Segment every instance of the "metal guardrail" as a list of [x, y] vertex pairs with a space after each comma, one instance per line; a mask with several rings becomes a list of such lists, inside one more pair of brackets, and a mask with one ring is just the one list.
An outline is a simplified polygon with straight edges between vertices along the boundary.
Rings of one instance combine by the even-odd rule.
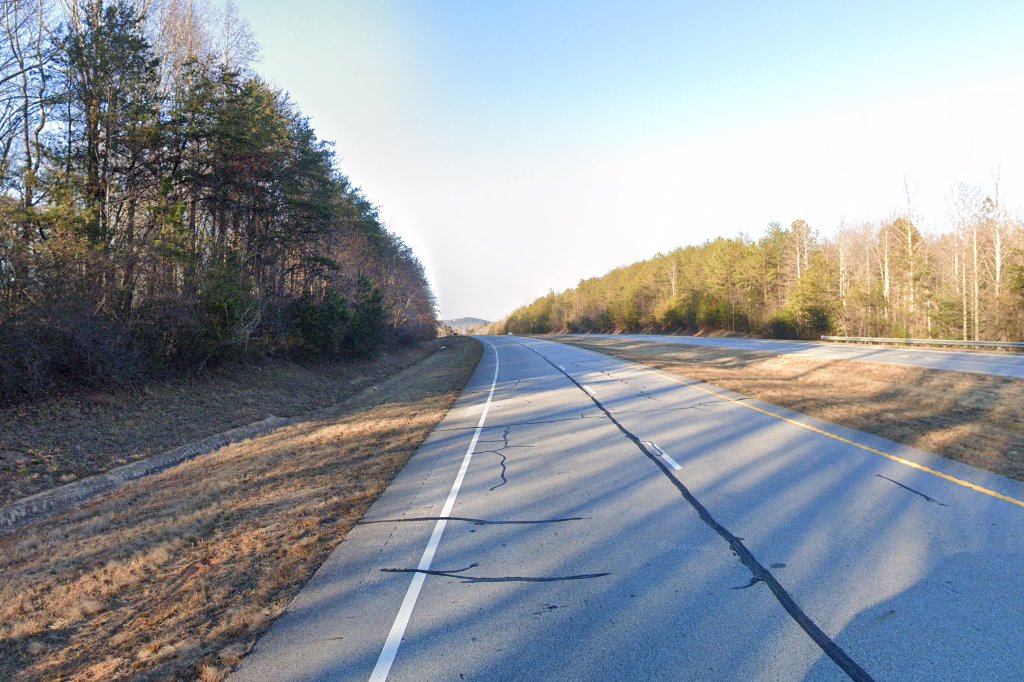
[[883, 338], [869, 337], [855, 337], [821, 336], [822, 341], [831, 341], [876, 344], [911, 345], [943, 346], [958, 347], [991, 348], [1024, 351], [1024, 343], [1016, 342], [977, 341], [930, 339]]

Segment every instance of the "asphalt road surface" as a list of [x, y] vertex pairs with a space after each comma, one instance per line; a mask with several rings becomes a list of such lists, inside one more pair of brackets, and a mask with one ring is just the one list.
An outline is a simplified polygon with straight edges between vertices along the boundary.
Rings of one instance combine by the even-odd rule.
[[949, 351], [925, 349], [850, 345], [844, 344], [734, 338], [717, 338], [686, 336], [627, 334], [623, 335], [594, 334], [585, 336], [641, 340], [646, 341], [780, 354], [789, 354], [824, 359], [855, 360], [1001, 376], [1013, 378], [1024, 378], [1024, 354], [1008, 353]]
[[1024, 670], [1024, 522], [1024, 484], [702, 384], [695, 384], [589, 351], [535, 339], [487, 337], [482, 362], [454, 408], [236, 671], [234, 680], [641, 680], [1014, 679]]

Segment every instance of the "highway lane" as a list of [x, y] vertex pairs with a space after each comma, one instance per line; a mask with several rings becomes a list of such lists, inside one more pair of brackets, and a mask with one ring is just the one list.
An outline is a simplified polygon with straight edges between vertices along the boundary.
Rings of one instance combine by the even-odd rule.
[[719, 338], [684, 336], [632, 334], [617, 335], [602, 334], [589, 334], [583, 336], [641, 340], [646, 341], [779, 354], [790, 354], [818, 359], [856, 360], [982, 374], [1015, 378], [1024, 378], [1024, 354], [1009, 353], [949, 351], [928, 349], [869, 346], [829, 343], [736, 338]]
[[[606, 356], [542, 340], [496, 337], [456, 406], [236, 672], [236, 680], [367, 680], [375, 673], [390, 680], [505, 679], [987, 679], [1015, 677], [1024, 666], [1024, 650], [1017, 645], [1024, 616], [1024, 540], [1022, 533], [1024, 485], [702, 384], [693, 384]], [[401, 634], [382, 670], [382, 651]]]

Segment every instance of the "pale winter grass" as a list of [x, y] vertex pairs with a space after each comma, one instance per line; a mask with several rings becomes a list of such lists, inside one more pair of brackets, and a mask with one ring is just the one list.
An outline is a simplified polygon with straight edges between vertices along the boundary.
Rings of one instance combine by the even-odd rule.
[[398, 471], [448, 409], [479, 360], [481, 347], [475, 340], [445, 339], [447, 348], [339, 405], [267, 436], [231, 446], [148, 479], [127, 486], [80, 509], [38, 523], [0, 541], [0, 679], [187, 679], [220, 680], [240, 660]]
[[261, 420], [270, 415], [289, 417], [332, 405], [422, 359], [430, 352], [430, 344], [420, 344], [381, 354], [374, 359], [299, 363], [275, 358], [248, 365], [228, 364], [197, 378], [183, 378], [154, 383], [138, 388], [125, 388], [112, 393], [82, 392], [0, 407], [0, 505], [37, 492], [230, 429]]
[[857, 361], [812, 359], [793, 356], [626, 340], [576, 336], [556, 338], [561, 341], [655, 367], [695, 380], [710, 383], [751, 397], [883, 437], [1020, 480], [1024, 480], [1024, 380]]

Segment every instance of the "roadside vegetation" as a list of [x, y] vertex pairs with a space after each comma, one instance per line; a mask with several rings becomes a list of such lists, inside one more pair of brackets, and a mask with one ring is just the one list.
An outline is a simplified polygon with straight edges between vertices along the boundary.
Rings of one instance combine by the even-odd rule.
[[221, 679], [290, 600], [443, 416], [480, 359], [480, 343], [467, 339], [436, 340], [435, 302], [419, 260], [383, 223], [376, 208], [341, 171], [331, 143], [320, 140], [295, 102], [256, 73], [259, 48], [231, 0], [221, 9], [191, 0], [13, 0], [0, 3], [0, 504], [267, 417], [300, 417], [299, 423], [216, 451], [0, 537], [0, 680]]
[[1002, 205], [997, 186], [987, 193], [982, 188], [959, 186], [951, 194], [952, 232], [939, 233], [917, 223], [910, 212], [877, 223], [843, 226], [830, 237], [822, 237], [803, 220], [795, 220], [788, 228], [774, 222], [757, 242], [742, 236], [686, 247], [585, 280], [564, 292], [552, 292], [511, 313], [494, 331], [522, 334], [649, 331], [667, 333], [724, 331], [778, 338], [812, 338], [831, 333], [849, 336], [1024, 341], [1024, 223]]
[[433, 342], [420, 342], [382, 351], [372, 358], [302, 361], [271, 359], [257, 363], [225, 363], [202, 374], [150, 382], [140, 387], [121, 387], [103, 391], [85, 391], [26, 401], [0, 408], [0, 506], [26, 496], [231, 429], [257, 422], [270, 416], [293, 417], [339, 403], [361, 389], [378, 384], [405, 367], [420, 361], [434, 350]]
[[220, 680], [240, 660], [392, 479], [452, 404], [479, 361], [482, 344], [466, 337], [431, 342], [433, 352], [420, 362], [337, 405], [316, 412], [298, 424], [252, 440], [235, 444], [150, 478], [138, 480], [79, 509], [38, 522], [0, 541], [0, 679], [152, 680], [177, 679]]
[[372, 203], [339, 171], [331, 144], [318, 139], [308, 120], [286, 94], [261, 79], [252, 68], [259, 48], [230, 1], [222, 12], [188, 0], [137, 2], [98, 0], [19, 0], [0, 3], [0, 312], [0, 403], [10, 403], [70, 389], [138, 385], [157, 377], [195, 373], [224, 360], [267, 356], [333, 358], [370, 355], [390, 344], [432, 338], [436, 327], [433, 299], [420, 264], [408, 247], [385, 227]]
[[1024, 403], [1024, 380], [856, 361], [803, 358], [797, 356], [581, 336], [565, 336], [558, 340], [653, 367], [693, 380], [705, 382], [834, 423], [882, 436], [891, 440], [1016, 479], [1024, 481], [1024, 423], [1021, 419], [1021, 407]]

